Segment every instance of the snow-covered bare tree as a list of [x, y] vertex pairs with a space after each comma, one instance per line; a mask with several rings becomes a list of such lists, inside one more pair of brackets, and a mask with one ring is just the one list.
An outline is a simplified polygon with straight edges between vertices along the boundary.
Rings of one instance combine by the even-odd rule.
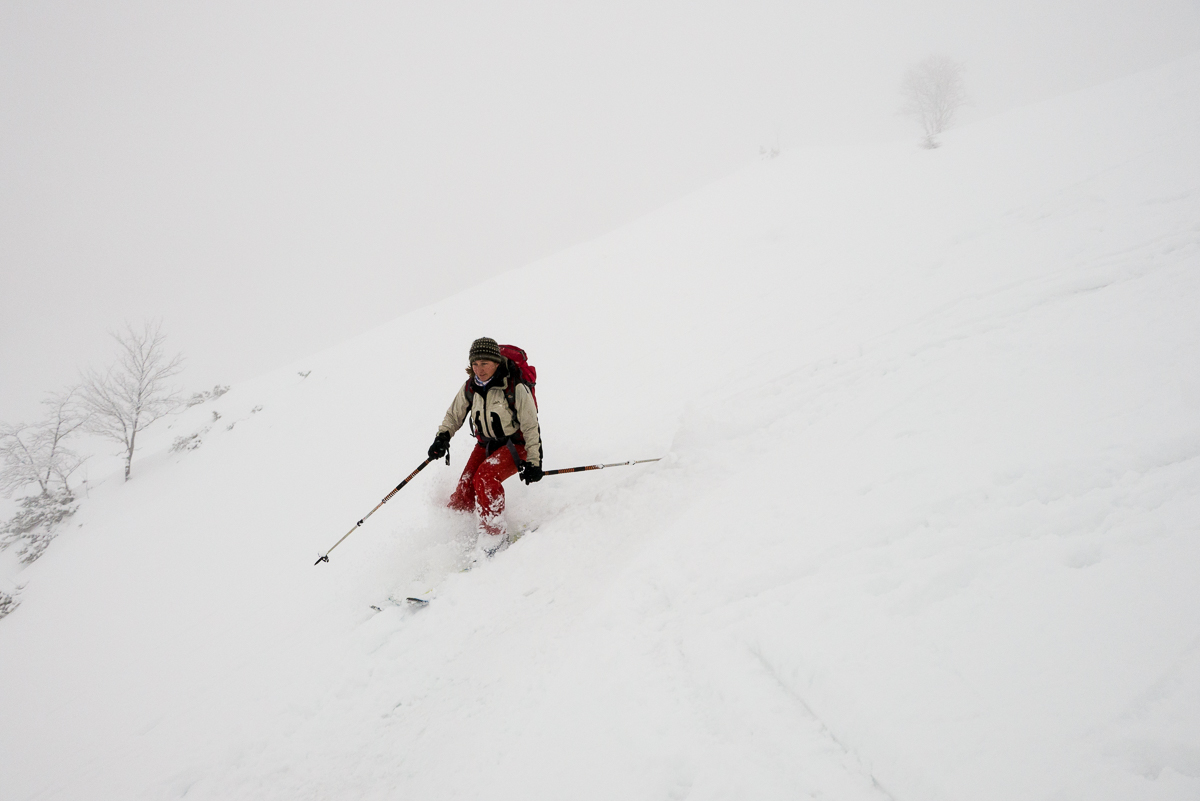
[[168, 382], [181, 371], [183, 359], [181, 353], [170, 357], [165, 350], [165, 339], [159, 323], [145, 322], [140, 331], [127, 324], [123, 332], [111, 334], [120, 346], [120, 358], [104, 373], [89, 371], [84, 375], [82, 385], [82, 400], [90, 415], [87, 427], [92, 432], [121, 443], [124, 449], [125, 463], [125, 481], [129, 479], [138, 433], [179, 406], [179, 393]]
[[87, 421], [79, 402], [79, 389], [73, 388], [64, 392], [51, 394], [42, 401], [47, 410], [46, 416], [36, 424], [0, 424], [0, 492], [11, 495], [14, 491], [36, 484], [42, 496], [48, 496], [55, 490], [69, 491], [69, 477], [83, 461], [65, 445], [65, 441]]
[[917, 119], [926, 134], [922, 144], [928, 148], [936, 148], [940, 144], [935, 137], [949, 128], [958, 109], [969, 101], [963, 83], [964, 65], [944, 56], [930, 56], [912, 67], [906, 72], [901, 89], [904, 100], [901, 112]]
[[[23, 562], [32, 562], [40, 556], [56, 535], [58, 525], [75, 512], [77, 505], [69, 483], [70, 476], [83, 462], [64, 442], [87, 421], [79, 403], [78, 390], [72, 389], [65, 392], [50, 395], [42, 402], [47, 409], [46, 417], [34, 425], [0, 425], [0, 492], [7, 494], [36, 485], [41, 492], [21, 499], [18, 513], [0, 526], [0, 551], [18, 543], [22, 544], [18, 554]], [[0, 592], [0, 617], [4, 615], [5, 600]], [[10, 595], [8, 606], [9, 612], [15, 603]]]

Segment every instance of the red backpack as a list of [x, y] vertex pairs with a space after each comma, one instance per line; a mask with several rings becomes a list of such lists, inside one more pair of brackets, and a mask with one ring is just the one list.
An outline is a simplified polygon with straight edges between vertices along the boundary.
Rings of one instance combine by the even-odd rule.
[[536, 368], [528, 363], [526, 352], [520, 347], [513, 345], [500, 345], [500, 354], [508, 359], [511, 365], [516, 368], [515, 374], [510, 373], [510, 377], [505, 389], [505, 394], [515, 413], [515, 388], [518, 383], [524, 383], [529, 388], [537, 409], [536, 387], [537, 375]]

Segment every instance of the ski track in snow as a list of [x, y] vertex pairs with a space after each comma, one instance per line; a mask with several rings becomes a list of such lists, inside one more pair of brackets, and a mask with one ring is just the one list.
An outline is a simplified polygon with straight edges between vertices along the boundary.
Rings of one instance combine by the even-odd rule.
[[[951, 133], [935, 153], [893, 146], [785, 154], [600, 239], [497, 279], [190, 410], [148, 437], [129, 485], [105, 479], [43, 559], [22, 573], [22, 607], [0, 623], [0, 797], [18, 799], [626, 798], [631, 799], [1191, 799], [1200, 796], [1200, 372], [1200, 56]], [[458, 381], [465, 344], [483, 333], [526, 346], [538, 373], [548, 467], [666, 455], [660, 463], [509, 485], [510, 525], [540, 524], [490, 564], [459, 574], [457, 560], [472, 521], [440, 509], [467, 455], [466, 435], [454, 438], [451, 469], [434, 463], [316, 568], [311, 562], [419, 461]], [[537, 319], [489, 311], [497, 297], [520, 297]], [[430, 594], [430, 606], [368, 608], [388, 597]], [[174, 437], [200, 433], [198, 449], [171, 454]]]

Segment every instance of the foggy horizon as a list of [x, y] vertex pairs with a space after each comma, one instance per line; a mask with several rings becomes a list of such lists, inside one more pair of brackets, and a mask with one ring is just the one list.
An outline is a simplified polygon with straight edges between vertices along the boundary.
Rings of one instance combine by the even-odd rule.
[[772, 2], [704, 6], [623, 3], [564, 8], [555, 4], [296, 7], [280, 3], [161, 6], [140, 0], [117, 5], [9, 3], [0, 9], [3, 198], [0, 202], [6, 312], [0, 331], [0, 421], [33, 420], [42, 396], [72, 382], [80, 368], [105, 366], [112, 353], [107, 331], [160, 318], [170, 346], [188, 358], [181, 384], [186, 393], [245, 380], [353, 336], [495, 275], [604, 233], [757, 160], [762, 147], [800, 148], [919, 138], [915, 124], [897, 114], [903, 69], [933, 52], [964, 62], [969, 96], [960, 125], [1168, 62], [1200, 48], [1200, 11], [1194, 3], [1019, 4], [926, 2], [897, 9], [862, 1], [829, 9]]

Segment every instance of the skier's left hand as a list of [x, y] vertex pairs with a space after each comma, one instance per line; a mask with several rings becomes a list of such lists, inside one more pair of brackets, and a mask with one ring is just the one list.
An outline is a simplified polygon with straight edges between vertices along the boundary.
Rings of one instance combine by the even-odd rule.
[[539, 481], [543, 478], [543, 471], [541, 467], [530, 463], [526, 461], [522, 461], [519, 466], [520, 477], [527, 485]]

